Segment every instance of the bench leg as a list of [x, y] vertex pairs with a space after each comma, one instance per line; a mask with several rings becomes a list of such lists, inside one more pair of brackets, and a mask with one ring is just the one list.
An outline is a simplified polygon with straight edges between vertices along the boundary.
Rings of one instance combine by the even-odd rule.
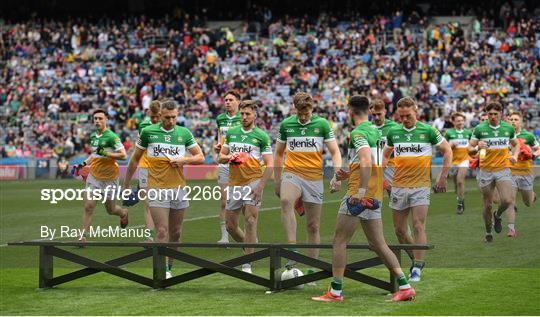
[[270, 247], [269, 251], [270, 257], [270, 268], [269, 272], [270, 276], [269, 278], [270, 280], [269, 287], [271, 291], [276, 291], [279, 289], [280, 277], [281, 259], [280, 252], [280, 248]]
[[[394, 276], [393, 272], [390, 272], [390, 276], [391, 292], [393, 293], [398, 291], [399, 289], [399, 284], [398, 279]], [[393, 251], [398, 261], [400, 268], [401, 266], [401, 250], [399, 249]]]
[[153, 270], [153, 289], [160, 289], [164, 288], [162, 283], [165, 281], [166, 265], [166, 256], [162, 255], [160, 251], [161, 247], [152, 247]]
[[41, 289], [52, 288], [51, 281], [53, 277], [53, 257], [49, 251], [51, 247], [47, 246], [40, 246], [39, 257], [39, 288]]

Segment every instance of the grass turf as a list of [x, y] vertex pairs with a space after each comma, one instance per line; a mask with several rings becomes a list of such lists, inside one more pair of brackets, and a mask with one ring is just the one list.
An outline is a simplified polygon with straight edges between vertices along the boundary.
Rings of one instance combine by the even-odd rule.
[[[328, 280], [317, 282], [319, 286], [267, 295], [262, 287], [218, 274], [175, 286], [164, 291], [153, 291], [146, 287], [102, 273], [62, 285], [50, 290], [36, 291], [38, 270], [37, 248], [4, 246], [7, 241], [36, 239], [40, 237], [40, 226], [58, 227], [64, 224], [78, 229], [82, 214], [82, 202], [59, 202], [56, 206], [40, 200], [40, 189], [82, 187], [82, 183], [74, 181], [1, 182], [0, 190], [0, 314], [29, 315], [116, 315], [395, 315], [540, 315], [540, 217], [537, 206], [527, 209], [519, 200], [517, 221], [518, 237], [510, 240], [504, 234], [496, 235], [494, 243], [484, 244], [479, 192], [471, 179], [467, 184], [465, 215], [455, 215], [455, 195], [451, 193], [433, 195], [427, 225], [428, 240], [437, 247], [427, 252], [427, 265], [422, 282], [414, 285], [418, 292], [417, 301], [402, 303], [385, 303], [386, 294], [379, 289], [345, 279], [345, 303], [314, 303], [308, 298], [321, 294], [328, 284]], [[184, 242], [216, 242], [219, 238], [219, 223], [217, 215], [218, 202], [193, 201], [186, 214], [183, 237]], [[261, 242], [282, 242], [284, 237], [280, 222], [279, 203], [273, 193], [273, 187], [270, 183], [264, 194], [262, 210], [259, 219], [259, 238]], [[330, 194], [326, 193], [322, 216], [321, 236], [323, 242], [331, 242], [339, 199], [343, 193]], [[132, 252], [134, 248], [87, 248], [82, 250], [69, 250], [104, 260]], [[239, 249], [191, 249], [186, 252], [214, 260], [230, 258], [240, 254]], [[93, 225], [117, 225], [117, 219], [107, 215], [102, 206], [98, 206], [95, 211]], [[387, 243], [397, 243], [392, 228], [390, 211], [386, 205], [382, 211]], [[132, 271], [151, 277], [151, 264], [148, 259], [125, 266]], [[130, 209], [130, 226], [143, 224], [142, 203]], [[55, 259], [55, 275], [71, 271], [79, 266]], [[254, 264], [254, 273], [267, 276], [267, 261]], [[369, 256], [369, 251], [356, 251], [349, 254], [349, 262]], [[305, 239], [305, 219], [299, 218], [298, 242]], [[366, 271], [376, 276], [387, 278], [388, 272], [382, 267]], [[189, 265], [175, 262], [174, 273], [190, 270]], [[353, 243], [366, 243], [361, 231], [354, 236]], [[321, 259], [329, 261], [331, 252], [323, 249]], [[191, 182], [191, 185], [214, 186], [212, 182]], [[404, 267], [410, 262], [404, 258]]]

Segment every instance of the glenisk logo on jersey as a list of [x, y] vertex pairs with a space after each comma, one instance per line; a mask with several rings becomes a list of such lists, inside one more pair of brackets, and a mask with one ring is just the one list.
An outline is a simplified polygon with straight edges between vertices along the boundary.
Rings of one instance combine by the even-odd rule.
[[158, 144], [154, 143], [149, 145], [147, 149], [148, 156], [156, 158], [158, 157], [169, 158], [169, 159], [174, 158], [180, 157], [185, 155], [185, 145]]
[[245, 144], [240, 146], [236, 145], [237, 144], [232, 144], [230, 148], [230, 152], [233, 153], [242, 152], [246, 153], [251, 154], [253, 147]]
[[393, 148], [396, 155], [407, 154], [418, 154], [423, 152], [423, 149], [421, 145], [420, 144], [416, 144], [412, 145], [404, 146], [400, 144], [399, 144]]
[[295, 138], [291, 138], [288, 142], [289, 149], [293, 151], [299, 148], [303, 149], [308, 148], [313, 148], [317, 149], [317, 140], [314, 138], [305, 138], [301, 140]]
[[508, 139], [500, 138], [498, 139], [488, 139], [486, 142], [488, 147], [504, 147], [508, 145]]

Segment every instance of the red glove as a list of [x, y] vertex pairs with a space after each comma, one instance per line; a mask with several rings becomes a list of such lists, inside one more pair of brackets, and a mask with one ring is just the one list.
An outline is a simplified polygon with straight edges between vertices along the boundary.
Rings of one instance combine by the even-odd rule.
[[250, 155], [248, 153], [242, 152], [238, 152], [234, 154], [233, 155], [229, 161], [229, 163], [236, 165], [239, 165], [245, 162], [249, 159]]
[[469, 157], [469, 167], [470, 169], [474, 169], [478, 167], [479, 167], [479, 157], [475, 156], [477, 157]]
[[518, 160], [523, 161], [525, 161], [532, 160], [533, 156], [530, 147], [526, 145], [524, 140], [519, 138], [518, 137], [517, 141], [519, 145], [519, 151]]

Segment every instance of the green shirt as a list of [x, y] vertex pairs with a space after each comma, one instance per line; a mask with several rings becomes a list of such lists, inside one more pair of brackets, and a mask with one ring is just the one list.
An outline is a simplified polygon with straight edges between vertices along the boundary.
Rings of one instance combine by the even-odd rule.
[[262, 177], [263, 173], [262, 169], [263, 155], [272, 154], [269, 137], [262, 129], [255, 127], [248, 131], [244, 131], [243, 127], [237, 126], [228, 130], [225, 140], [225, 144], [222, 146], [229, 148], [230, 153], [239, 153], [241, 152], [249, 154], [249, 159], [245, 162], [239, 165], [231, 164], [229, 171], [229, 185], [244, 185], [249, 183]]
[[142, 130], [137, 146], [141, 149], [147, 151], [145, 152], [148, 162], [148, 184], [149, 188], [176, 188], [186, 184], [182, 168], [175, 168], [170, 165], [171, 160], [186, 156], [186, 151], [197, 146], [197, 145], [190, 131], [186, 128], [175, 125], [172, 129], [167, 131], [161, 127], [161, 123], [148, 126]]
[[496, 127], [491, 126], [488, 121], [485, 121], [476, 126], [473, 132], [471, 139], [481, 141], [485, 141], [487, 145], [486, 153], [485, 157], [480, 159], [480, 168], [489, 171], [498, 171], [509, 167], [510, 165], [508, 158], [510, 141], [515, 139], [515, 131], [511, 125], [503, 121]]
[[408, 129], [401, 125], [390, 129], [387, 136], [387, 143], [389, 147], [393, 147], [395, 172], [393, 183], [394, 187], [416, 188], [423, 187], [430, 187], [431, 183], [430, 176], [430, 171], [433, 145], [439, 145], [445, 140], [437, 129], [427, 124], [417, 121], [416, 125], [412, 128]]
[[219, 135], [223, 138], [226, 136], [228, 129], [240, 125], [241, 121], [240, 113], [238, 111], [235, 115], [231, 116], [230, 116], [226, 113], [221, 113], [221, 114], [217, 116], [216, 121], [219, 131]]
[[115, 133], [108, 129], [105, 129], [102, 134], [98, 134], [98, 132], [93, 132], [90, 137], [90, 142], [92, 153], [90, 163], [90, 174], [96, 179], [101, 181], [114, 180], [118, 179], [118, 171], [119, 173], [118, 165], [115, 159], [99, 155], [97, 153], [98, 148], [102, 148], [109, 152], [113, 152], [124, 148], [119, 138]]
[[381, 131], [374, 126], [368, 120], [358, 125], [350, 134], [348, 149], [348, 156], [350, 175], [348, 182], [348, 188], [347, 195], [350, 196], [355, 195], [358, 191], [361, 182], [360, 173], [360, 164], [358, 156], [358, 151], [363, 148], [369, 148], [371, 153], [372, 167], [371, 177], [368, 182], [368, 186], [366, 189], [365, 197], [378, 199], [382, 201], [383, 197], [382, 184], [382, 174], [380, 164], [380, 147]]
[[469, 140], [472, 136], [472, 132], [468, 129], [456, 130], [455, 127], [447, 130], [445, 134], [445, 139], [454, 147], [452, 148], [453, 154], [453, 158], [452, 165], [460, 165], [463, 161], [468, 160], [468, 149]]
[[284, 166], [285, 171], [293, 173], [307, 180], [318, 180], [322, 179], [323, 162], [322, 157], [324, 143], [335, 140], [334, 133], [327, 120], [314, 114], [309, 121], [305, 124], [300, 123], [297, 116], [293, 115], [285, 119], [280, 125], [277, 142], [285, 143], [286, 149], [286, 154]]

